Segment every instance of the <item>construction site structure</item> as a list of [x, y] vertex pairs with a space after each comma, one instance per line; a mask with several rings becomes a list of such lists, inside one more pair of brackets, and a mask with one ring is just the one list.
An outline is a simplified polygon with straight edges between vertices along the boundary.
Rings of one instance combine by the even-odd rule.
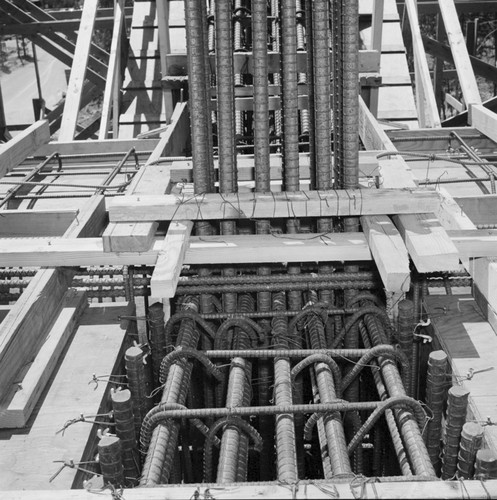
[[[30, 0], [0, 0], [0, 35], [21, 35], [71, 68], [65, 98], [51, 110], [40, 97], [35, 104], [37, 119], [26, 128], [7, 123], [0, 93], [0, 493], [1, 499], [133, 499], [304, 498], [497, 498], [497, 193], [497, 97], [482, 99], [482, 81], [496, 84], [495, 52], [487, 62], [476, 57], [479, 12], [497, 16], [497, 3], [489, 0], [139, 0], [115, 0], [114, 8], [100, 7], [98, 0], [85, 0], [77, 10], [45, 9]], [[105, 27], [113, 33], [108, 52], [94, 42], [94, 32]], [[81, 109], [100, 96], [102, 108], [81, 126]], [[434, 21], [435, 36], [419, 22], [428, 14]], [[447, 92], [448, 81], [461, 92]]]

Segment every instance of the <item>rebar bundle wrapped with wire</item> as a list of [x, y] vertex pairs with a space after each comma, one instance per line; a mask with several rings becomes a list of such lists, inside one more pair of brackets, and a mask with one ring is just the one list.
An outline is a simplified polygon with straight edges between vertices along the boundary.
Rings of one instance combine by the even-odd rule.
[[441, 477], [445, 480], [455, 477], [457, 466], [457, 457], [462, 428], [466, 420], [469, 392], [468, 390], [461, 386], [452, 386], [448, 392], [448, 400], [447, 415], [445, 433], [443, 448], [442, 473]]
[[476, 455], [483, 442], [483, 428], [479, 423], [473, 422], [469, 422], [463, 425], [461, 433], [461, 438], [458, 456], [457, 469], [457, 478], [468, 479], [473, 478]]
[[437, 473], [440, 471], [440, 448], [442, 432], [442, 420], [444, 405], [447, 397], [448, 373], [448, 358], [444, 351], [438, 350], [430, 353], [428, 361], [427, 383], [426, 394], [426, 404], [430, 408], [432, 416], [426, 427], [425, 436], [425, 440], [431, 461]]

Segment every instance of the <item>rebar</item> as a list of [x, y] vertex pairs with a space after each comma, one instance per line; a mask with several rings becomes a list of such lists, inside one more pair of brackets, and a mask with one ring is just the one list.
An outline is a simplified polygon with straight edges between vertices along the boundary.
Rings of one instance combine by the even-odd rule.
[[210, 105], [210, 97], [207, 93], [205, 54], [209, 52], [204, 39], [204, 28], [206, 21], [205, 3], [201, 0], [185, 0], [185, 18], [189, 83], [189, 104], [191, 129], [194, 188], [196, 194], [212, 191], [209, 169], [209, 164], [212, 153], [209, 147], [211, 132]]
[[468, 479], [473, 478], [474, 470], [474, 466], [477, 452], [482, 445], [484, 428], [479, 424], [475, 422], [469, 422], [464, 424], [461, 435], [457, 466], [457, 478]]
[[164, 323], [164, 312], [162, 303], [156, 302], [149, 307], [148, 315], [149, 319], [148, 323], [149, 325], [149, 342], [151, 353], [152, 365], [154, 382], [156, 383], [159, 379], [160, 368], [162, 360], [166, 353], [166, 339]]
[[125, 483], [124, 476], [124, 469], [122, 461], [122, 450], [121, 441], [118, 437], [112, 436], [103, 436], [98, 445], [99, 462], [103, 477], [104, 485], [109, 484], [117, 488], [124, 487]]
[[430, 458], [436, 472], [439, 473], [440, 469], [440, 462], [442, 427], [443, 408], [447, 397], [447, 388], [448, 358], [445, 352], [441, 350], [430, 352], [428, 363], [426, 397], [426, 404], [430, 409], [432, 416], [426, 427], [425, 436], [425, 440]]
[[497, 479], [497, 454], [495, 451], [488, 449], [478, 450], [476, 455], [475, 468], [475, 473], [474, 475], [475, 479], [483, 480], [490, 479]]
[[297, 45], [296, 12], [295, 0], [281, 0], [281, 62], [283, 133], [283, 163], [284, 185], [285, 191], [297, 191], [299, 187], [298, 120], [298, 112]]
[[111, 395], [113, 412], [115, 424], [115, 430], [117, 437], [121, 440], [122, 452], [122, 460], [126, 485], [131, 486], [135, 485], [139, 476], [139, 460], [136, 436], [132, 403], [131, 392], [127, 389], [112, 391]]
[[131, 393], [132, 409], [134, 418], [135, 432], [136, 436], [140, 436], [141, 422], [154, 403], [152, 399], [148, 397], [151, 392], [152, 388], [149, 366], [144, 363], [144, 353], [142, 349], [136, 345], [127, 349], [125, 353], [125, 369], [127, 376], [128, 387]]
[[441, 478], [445, 480], [455, 477], [457, 466], [457, 457], [462, 429], [466, 419], [469, 394], [468, 390], [461, 386], [452, 386], [448, 392], [448, 401], [446, 425], [443, 447], [442, 472]]
[[192, 286], [184, 287], [179, 285], [176, 290], [176, 295], [185, 295], [208, 294], [238, 292], [251, 292], [302, 291], [330, 289], [331, 290], [356, 289], [374, 289], [379, 286], [379, 282], [370, 280], [354, 280], [350, 281], [338, 281], [312, 282], [312, 281], [301, 283], [264, 283], [258, 284], [236, 285], [206, 286]]
[[341, 372], [335, 360], [330, 356], [326, 354], [311, 354], [296, 365], [291, 371], [291, 375], [292, 383], [294, 383], [298, 375], [306, 368], [311, 365], [315, 363], [323, 363], [327, 364], [333, 375], [335, 392], [337, 398], [341, 398], [342, 388]]
[[[167, 481], [171, 470], [179, 432], [179, 423], [174, 422], [167, 426], [161, 426], [154, 429], [143, 467], [140, 485], [146, 485], [159, 484]], [[192, 364], [187, 360], [182, 359], [175, 362], [170, 370], [162, 393], [161, 402], [168, 403], [184, 404], [191, 374]], [[200, 336], [192, 320], [184, 319], [181, 324], [177, 341], [177, 345], [189, 348], [195, 348]], [[197, 300], [190, 300], [183, 303], [181, 308], [196, 312], [199, 306]]]

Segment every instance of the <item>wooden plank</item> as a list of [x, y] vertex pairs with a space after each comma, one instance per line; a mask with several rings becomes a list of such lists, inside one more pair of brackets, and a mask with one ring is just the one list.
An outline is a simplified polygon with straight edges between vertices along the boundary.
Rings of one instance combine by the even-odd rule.
[[169, 227], [161, 249], [152, 275], [150, 284], [152, 297], [171, 298], [175, 296], [176, 290], [187, 249], [189, 246], [189, 240], [194, 224], [190, 221], [181, 221], [179, 222], [172, 222]]
[[407, 10], [411, 32], [412, 41], [414, 56], [415, 76], [418, 116], [421, 126], [431, 128], [440, 127], [440, 119], [429, 71], [428, 64], [422, 41], [416, 2], [415, 0], [405, 0], [405, 6]]
[[59, 314], [29, 369], [18, 386], [13, 398], [6, 409], [0, 412], [0, 428], [20, 428], [25, 426], [47, 382], [54, 370], [64, 348], [74, 331], [80, 316], [88, 305], [87, 297], [85, 292], [72, 289], [67, 291], [63, 299], [63, 306]]
[[457, 12], [453, 0], [438, 0], [440, 9], [444, 22], [448, 40], [451, 48], [455, 66], [457, 70], [459, 81], [466, 105], [477, 104], [482, 103], [477, 83], [471, 64], [464, 37], [462, 33]]
[[151, 248], [155, 240], [155, 234], [158, 224], [154, 222], [150, 223], [128, 223], [110, 223], [104, 231], [102, 238], [104, 252], [146, 252]]
[[478, 130], [497, 143], [497, 114], [481, 105], [471, 105], [469, 108], [469, 123]]
[[448, 231], [448, 234], [457, 248], [461, 257], [471, 258], [486, 257], [497, 258], [497, 230], [492, 230], [484, 229], [480, 230], [474, 229], [468, 229], [464, 230], [452, 230]]
[[418, 272], [423, 273], [441, 271], [455, 271], [460, 270], [459, 257], [459, 252], [434, 214], [425, 213], [423, 214], [417, 214], [398, 216], [393, 216], [393, 220], [404, 240], [405, 244], [410, 256], [414, 263]]
[[438, 195], [434, 191], [380, 189], [382, 190], [353, 190], [312, 191], [271, 193], [246, 193], [222, 194], [212, 193], [194, 196], [174, 195], [130, 195], [108, 200], [109, 219], [113, 222], [129, 222], [171, 220], [250, 219], [288, 217], [316, 217], [353, 216], [391, 214], [412, 214], [436, 209], [439, 203]]
[[39, 120], [25, 130], [18, 134], [12, 139], [6, 143], [0, 145], [0, 177], [2, 177], [8, 172], [21, 163], [27, 157], [33, 154], [42, 144], [47, 143], [50, 139], [50, 134], [49, 125], [47, 120]]
[[[329, 235], [309, 234], [293, 237], [289, 235], [270, 235], [197, 237], [191, 237], [184, 264], [233, 263], [254, 262], [308, 261], [333, 260], [372, 260], [365, 236], [361, 233], [334, 233]], [[135, 265], [155, 265], [163, 243], [163, 238], [156, 239], [151, 249], [145, 252], [104, 252], [102, 238], [55, 238], [17, 239], [18, 246], [13, 247], [11, 240], [0, 239], [0, 266], [40, 266], [50, 266], [59, 265], [62, 261], [66, 266]]]
[[372, 254], [385, 288], [389, 292], [408, 292], [410, 285], [409, 255], [400, 234], [388, 217], [383, 215], [376, 216], [361, 217], [361, 225], [368, 241], [370, 250]]
[[68, 209], [63, 210], [4, 210], [0, 211], [0, 237], [20, 237], [53, 236], [62, 236], [78, 214], [78, 210]]
[[[115, 115], [118, 115], [118, 108], [114, 106], [115, 100], [115, 90], [120, 88], [120, 67], [122, 30], [124, 22], [124, 0], [116, 0], [115, 5], [113, 31], [109, 59], [107, 77], [102, 106], [102, 113], [100, 121], [100, 128], [98, 136], [99, 140], [107, 139], [111, 117], [112, 109]], [[117, 136], [117, 129], [115, 129]]]
[[[126, 331], [120, 327], [116, 317], [133, 313], [126, 303], [91, 304], [81, 318], [76, 332], [51, 384], [41, 407], [27, 433], [3, 442], [0, 451], [0, 464], [2, 471], [0, 478], [0, 490], [21, 488], [35, 491], [45, 487], [52, 494], [59, 490], [66, 490], [72, 488], [82, 488], [81, 475], [77, 470], [66, 467], [50, 484], [49, 479], [60, 466], [55, 460], [72, 459], [76, 462], [95, 459], [95, 442], [98, 426], [90, 425], [86, 423], [76, 423], [65, 430], [64, 434], [56, 432], [62, 428], [65, 422], [83, 415], [93, 415], [108, 411], [108, 399], [111, 384], [102, 379], [98, 385], [88, 385], [93, 373], [100, 375], [115, 373], [122, 360], [126, 336]], [[2, 499], [6, 492], [2, 490]]]
[[[365, 482], [360, 487], [363, 498], [416, 500], [420, 498], [433, 498], [436, 491], [436, 497], [450, 500], [458, 500], [464, 495], [470, 498], [493, 498], [497, 496], [497, 480], [473, 481], [410, 481], [407, 477], [406, 481], [392, 482]], [[266, 498], [267, 499], [288, 499], [297, 498], [288, 486], [275, 483], [263, 484], [243, 485], [232, 488], [218, 486], [218, 488], [228, 489], [233, 500]], [[298, 485], [306, 492], [307, 498], [326, 498], [330, 496], [326, 491], [331, 490], [337, 498], [353, 498], [353, 494], [360, 495], [351, 482], [342, 483], [316, 480], [311, 481], [301, 480]], [[36, 491], [23, 490], [5, 492], [5, 500], [90, 500], [93, 494], [83, 489], [81, 490], [51, 491], [40, 490]], [[150, 487], [146, 489], [146, 500], [164, 500], [164, 498], [173, 498], [177, 500], [189, 500], [199, 488], [191, 485], [166, 485], [156, 488]], [[122, 495], [128, 500], [143, 500], [145, 497], [142, 488], [122, 489]]]
[[475, 225], [482, 224], [493, 224], [497, 223], [497, 195], [490, 195], [464, 196], [454, 196], [454, 200], [460, 208], [461, 212], [464, 212]]
[[85, 0], [82, 13], [80, 26], [74, 56], [74, 60], [78, 62], [72, 66], [66, 97], [59, 140], [63, 141], [72, 140], [75, 134], [82, 92], [90, 50], [94, 24], [97, 10], [98, 0]]

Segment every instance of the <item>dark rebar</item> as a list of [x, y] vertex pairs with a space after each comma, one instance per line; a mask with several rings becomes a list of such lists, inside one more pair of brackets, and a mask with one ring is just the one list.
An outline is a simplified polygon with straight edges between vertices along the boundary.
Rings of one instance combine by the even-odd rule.
[[474, 471], [474, 467], [477, 451], [481, 448], [484, 435], [484, 430], [482, 426], [475, 422], [467, 422], [462, 428], [460, 445], [459, 449], [457, 467], [457, 478], [468, 479], [473, 478]]
[[445, 480], [455, 477], [457, 466], [457, 457], [461, 435], [462, 428], [466, 420], [469, 394], [468, 390], [461, 386], [452, 386], [448, 392], [448, 401], [446, 425], [443, 447], [442, 472], [441, 478]]
[[474, 478], [480, 480], [493, 479], [497, 479], [497, 454], [495, 451], [488, 449], [484, 449], [478, 451], [476, 455], [475, 468], [475, 473]]
[[[416, 322], [414, 316], [414, 303], [409, 300], [401, 300], [398, 305], [398, 322], [397, 337], [400, 349], [403, 352], [407, 359], [409, 359], [412, 353], [412, 347]], [[412, 395], [411, 380], [408, 378], [406, 386], [406, 392], [410, 395]]]
[[124, 487], [125, 483], [124, 474], [124, 469], [122, 461], [122, 450], [120, 438], [113, 436], [103, 436], [98, 445], [98, 451], [100, 467], [102, 472], [104, 485], [111, 484], [113, 487], [118, 488]]
[[425, 440], [431, 461], [437, 474], [440, 472], [440, 462], [443, 410], [447, 395], [448, 358], [444, 351], [438, 350], [430, 353], [428, 363], [426, 397], [426, 404], [430, 409], [432, 416], [426, 427], [425, 436]]
[[156, 302], [149, 307], [148, 318], [149, 316], [149, 342], [151, 353], [154, 383], [158, 383], [161, 362], [166, 353], [166, 338], [164, 324], [164, 312], [162, 302]]

